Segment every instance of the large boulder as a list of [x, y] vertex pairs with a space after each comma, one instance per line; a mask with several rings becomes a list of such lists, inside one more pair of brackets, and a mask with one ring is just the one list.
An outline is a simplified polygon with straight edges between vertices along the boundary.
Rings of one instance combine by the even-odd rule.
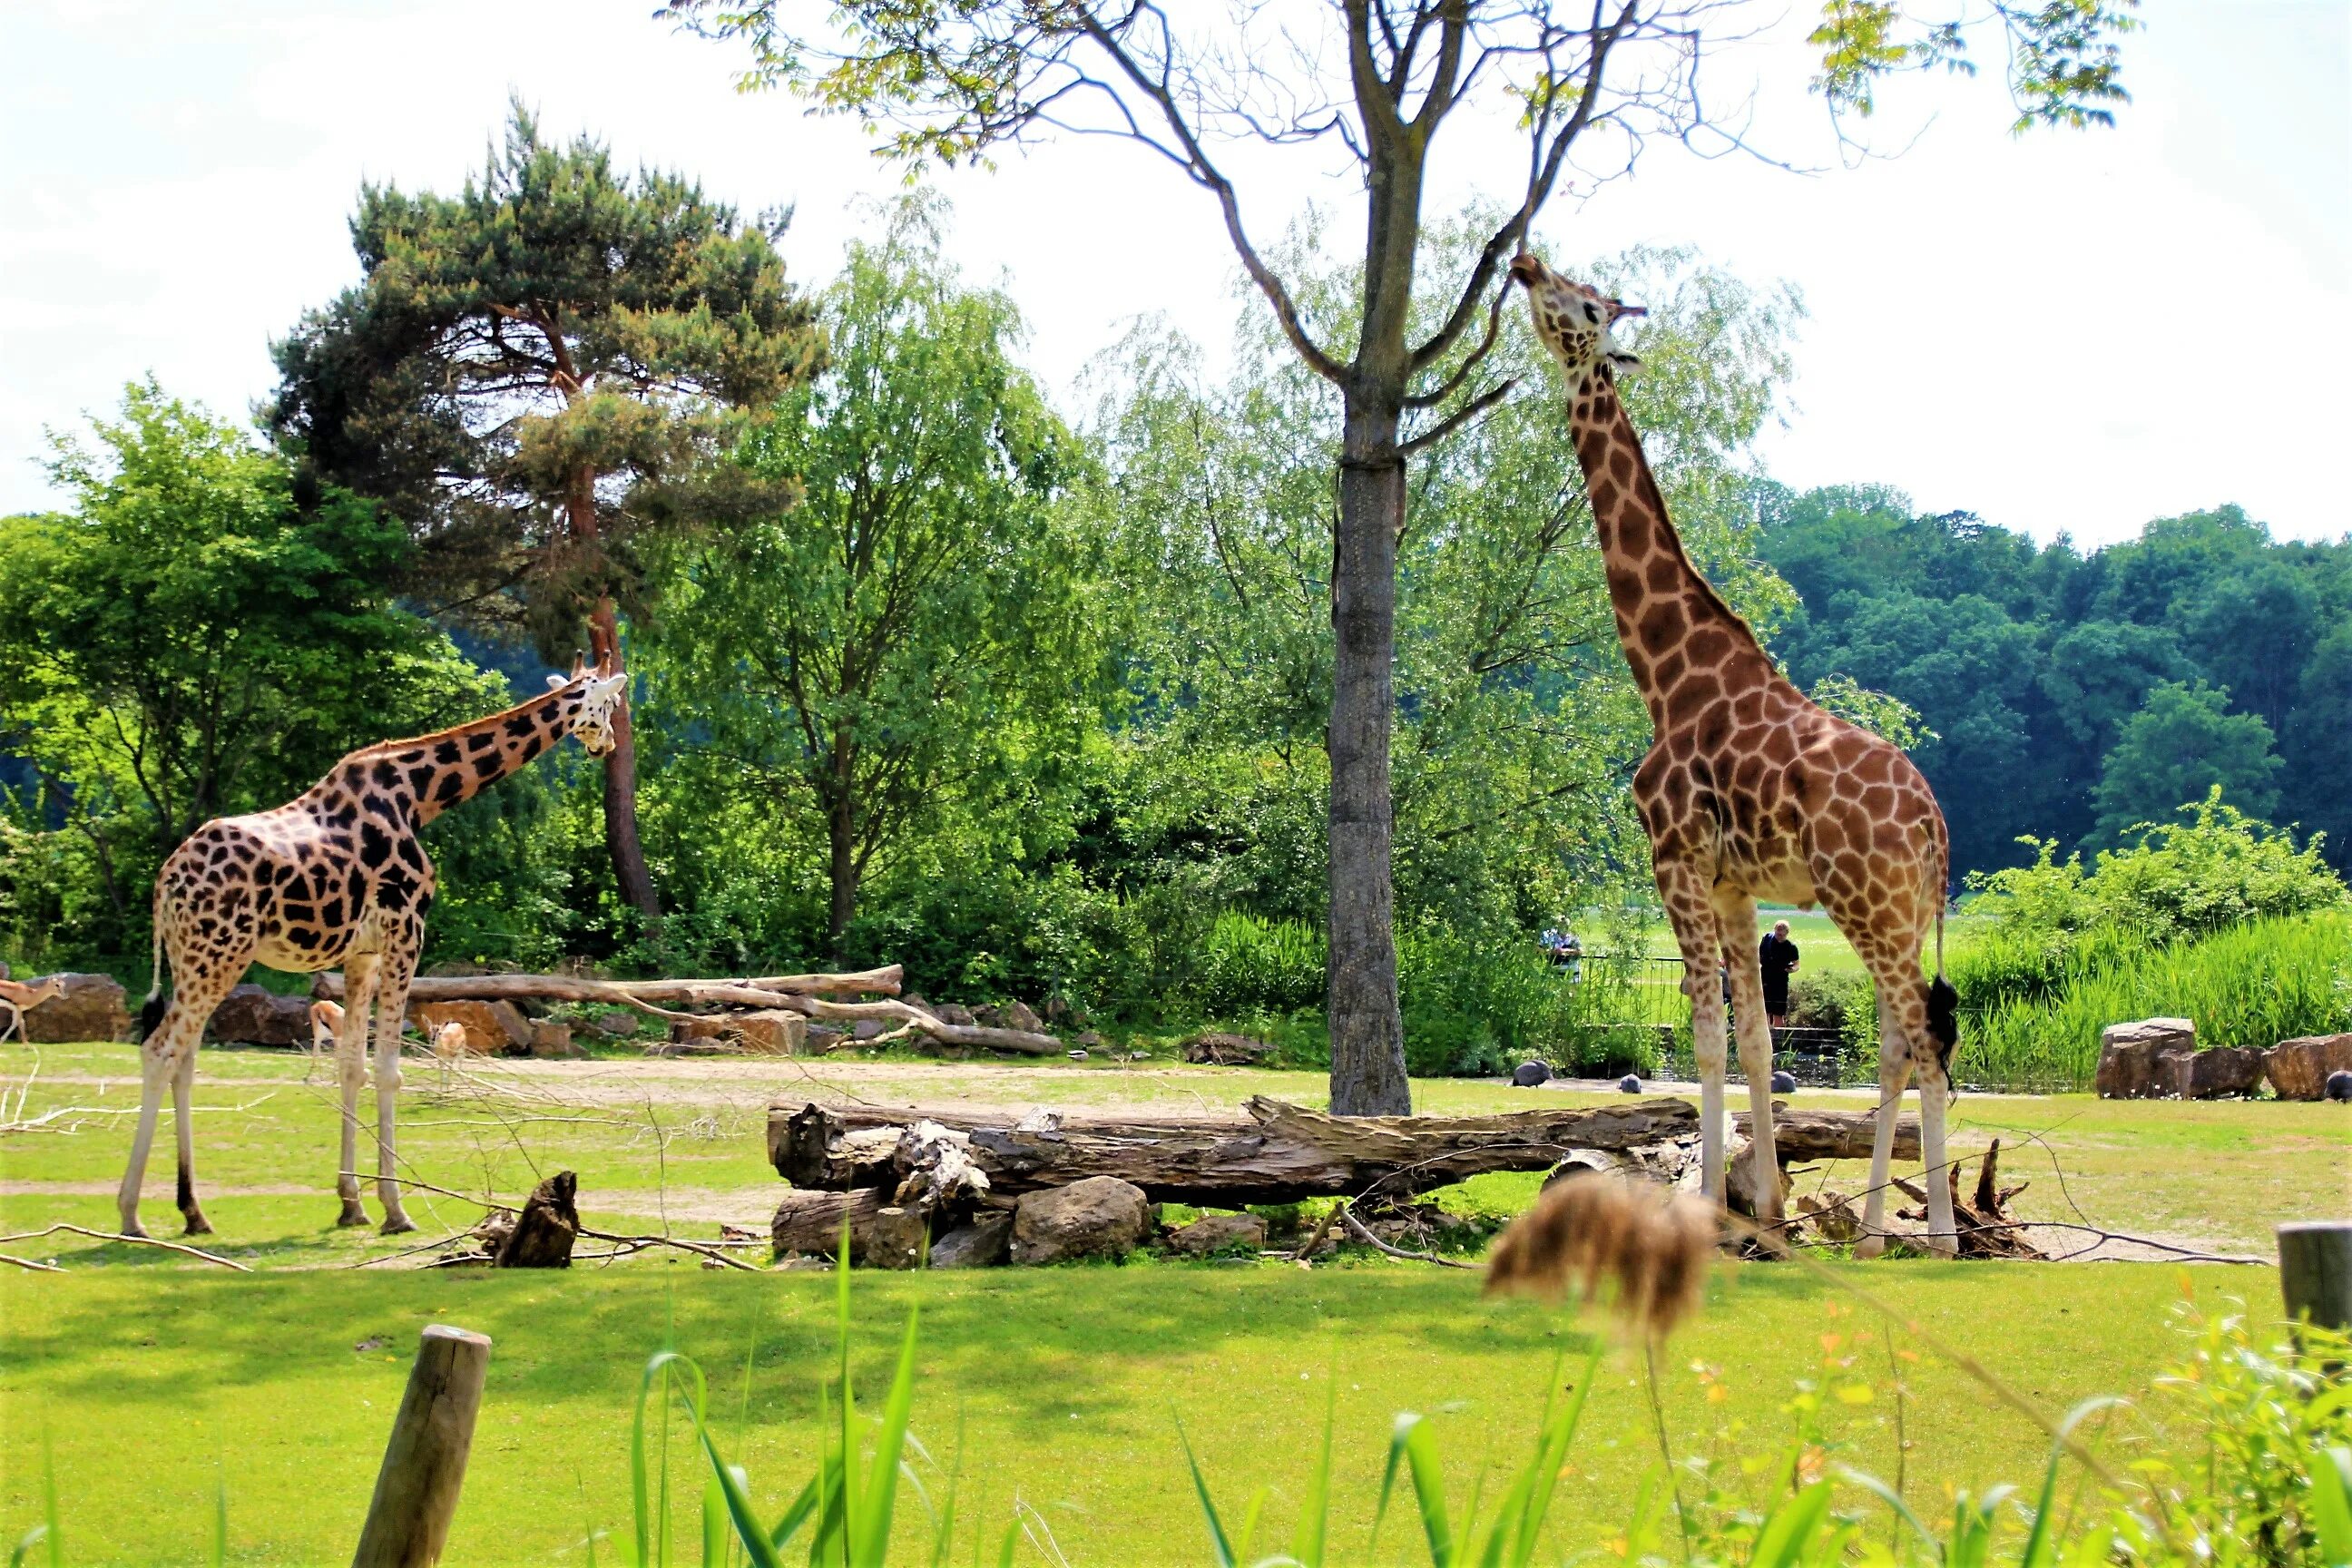
[[211, 1037], [219, 1042], [279, 1047], [310, 1045], [312, 1040], [308, 1002], [299, 997], [278, 995], [256, 984], [242, 984], [236, 986], [215, 1010], [208, 1026]]
[[408, 1007], [408, 1023], [431, 1040], [445, 1023], [457, 1023], [464, 1031], [466, 1048], [473, 1054], [492, 1055], [510, 1050], [530, 1052], [534, 1039], [531, 1024], [512, 1003], [467, 1000], [418, 1004]]
[[1246, 1247], [1254, 1250], [1264, 1247], [1267, 1233], [1265, 1220], [1251, 1213], [1207, 1215], [1170, 1232], [1163, 1240], [1171, 1252], [1198, 1257], [1229, 1247]]
[[2109, 1099], [2161, 1098], [2171, 1092], [2169, 1080], [2158, 1069], [2158, 1056], [2181, 1050], [2195, 1051], [2196, 1044], [2193, 1022], [2184, 1018], [2156, 1018], [2108, 1026], [2102, 1034], [2102, 1047], [2095, 1079], [2097, 1096]]
[[910, 1270], [923, 1267], [928, 1237], [929, 1211], [918, 1206], [889, 1205], [880, 1208], [871, 1222], [856, 1235], [859, 1263], [866, 1268]]
[[2157, 1062], [2158, 1076], [2167, 1097], [2199, 1100], [2251, 1095], [2263, 1080], [2263, 1053], [2243, 1047], [2209, 1047], [2199, 1050], [2176, 1047], [2158, 1051]]
[[23, 1012], [23, 1038], [35, 1044], [128, 1040], [133, 1037], [132, 1022], [127, 1008], [125, 988], [110, 975], [68, 972], [36, 978], [29, 983], [38, 987], [54, 979], [63, 986], [60, 994]]
[[1265, 1042], [1234, 1034], [1213, 1031], [1202, 1033], [1183, 1041], [1179, 1048], [1184, 1061], [1199, 1065], [1240, 1066], [1254, 1065], [1270, 1054], [1271, 1046]]
[[[2300, 1037], [2282, 1041], [2263, 1056], [2263, 1070], [2276, 1095], [2282, 1100], [2315, 1100], [2323, 1099], [2326, 1081], [2332, 1073], [2352, 1069], [2352, 1033]], [[28, 1014], [27, 1024], [38, 1014]]]
[[947, 1231], [931, 1245], [928, 1265], [933, 1268], [968, 1268], [997, 1266], [1006, 1261], [1015, 1215], [1008, 1211], [982, 1209], [967, 1224]]
[[737, 1044], [748, 1054], [791, 1056], [799, 1055], [804, 1047], [808, 1020], [803, 1014], [782, 1009], [748, 1011], [733, 1015], [725, 1037]]
[[1013, 1263], [1045, 1264], [1093, 1257], [1122, 1258], [1148, 1237], [1153, 1225], [1149, 1204], [1141, 1188], [1117, 1177], [1097, 1175], [1062, 1187], [1024, 1194], [1015, 1209], [1011, 1251]]

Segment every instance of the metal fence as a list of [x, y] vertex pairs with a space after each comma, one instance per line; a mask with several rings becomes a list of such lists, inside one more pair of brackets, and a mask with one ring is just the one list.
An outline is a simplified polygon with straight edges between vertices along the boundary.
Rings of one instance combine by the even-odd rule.
[[[1606, 985], [1620, 993], [1607, 1002], [1608, 1020], [1658, 1031], [1667, 1075], [1686, 1079], [1696, 1076], [1690, 1043], [1691, 1004], [1683, 988], [1685, 963], [1679, 955], [1584, 953], [1560, 967], [1570, 983]], [[1834, 1029], [1784, 1027], [1773, 1031], [1774, 1069], [1790, 1071], [1801, 1084], [1831, 1087], [1875, 1081], [1874, 1064], [1864, 1064], [1860, 1070], [1849, 1060], [1842, 1036]], [[1733, 1081], [1744, 1081], [1734, 1046], [1727, 1069]]]

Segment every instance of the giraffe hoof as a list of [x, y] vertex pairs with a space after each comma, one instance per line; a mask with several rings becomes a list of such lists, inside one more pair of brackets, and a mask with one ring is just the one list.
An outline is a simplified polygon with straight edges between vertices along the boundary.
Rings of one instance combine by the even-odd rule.
[[1875, 1259], [1883, 1256], [1886, 1244], [1885, 1237], [1867, 1237], [1857, 1242], [1853, 1249], [1853, 1255], [1857, 1259], [1865, 1260]]
[[386, 1218], [380, 1227], [380, 1234], [387, 1237], [410, 1233], [418, 1227], [404, 1215], [395, 1215]]
[[193, 1213], [184, 1216], [184, 1235], [190, 1236], [209, 1235], [214, 1234], [214, 1228], [201, 1213]]
[[118, 1233], [126, 1239], [149, 1239], [149, 1234], [143, 1226], [135, 1217], [123, 1222]]
[[356, 1200], [346, 1200], [336, 1223], [339, 1227], [349, 1227], [362, 1226], [370, 1223], [363, 1206]]

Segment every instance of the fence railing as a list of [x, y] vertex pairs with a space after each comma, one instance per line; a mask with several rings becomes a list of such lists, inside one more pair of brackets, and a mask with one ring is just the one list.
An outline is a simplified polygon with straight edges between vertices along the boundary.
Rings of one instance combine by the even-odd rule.
[[[1686, 963], [1679, 955], [1587, 953], [1557, 965], [1567, 984], [1608, 984], [1620, 991], [1608, 1021], [1658, 1030], [1666, 1073], [1688, 1079], [1696, 1073], [1689, 1046], [1690, 1002], [1683, 987]], [[1784, 1027], [1773, 1030], [1775, 1070], [1790, 1071], [1802, 1085], [1832, 1086], [1875, 1080], [1869, 1064], [1859, 1069], [1847, 1060], [1843, 1039], [1835, 1029]], [[1736, 1082], [1742, 1078], [1735, 1047], [1730, 1052], [1728, 1073]]]

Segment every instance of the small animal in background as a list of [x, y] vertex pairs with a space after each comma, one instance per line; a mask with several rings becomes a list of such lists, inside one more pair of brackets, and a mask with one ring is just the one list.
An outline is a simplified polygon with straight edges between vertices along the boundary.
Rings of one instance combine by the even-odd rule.
[[0, 1027], [0, 1041], [5, 1040], [12, 1034], [21, 1035], [24, 1011], [62, 994], [64, 987], [61, 979], [53, 976], [34, 986], [0, 978], [0, 1007], [5, 1007], [9, 1015], [5, 1027]]
[[435, 1057], [445, 1063], [462, 1059], [468, 1052], [466, 1030], [463, 1025], [454, 1020], [438, 1026], [432, 1037], [431, 1047]]
[[305, 1083], [312, 1081], [321, 1058], [334, 1055], [344, 1019], [344, 1009], [337, 1003], [319, 999], [310, 1005], [309, 1011], [312, 1032], [310, 1066], [306, 1070]]

